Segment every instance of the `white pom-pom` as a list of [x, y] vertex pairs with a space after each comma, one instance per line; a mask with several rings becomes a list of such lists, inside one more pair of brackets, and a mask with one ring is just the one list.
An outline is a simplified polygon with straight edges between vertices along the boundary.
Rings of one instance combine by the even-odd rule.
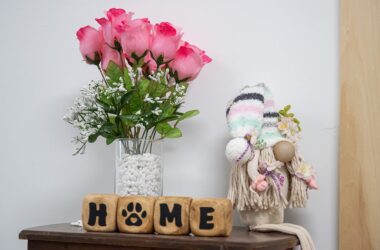
[[225, 152], [227, 159], [232, 163], [240, 163], [244, 164], [245, 163], [251, 158], [252, 152], [251, 148], [247, 140], [243, 138], [234, 138], [228, 142]]

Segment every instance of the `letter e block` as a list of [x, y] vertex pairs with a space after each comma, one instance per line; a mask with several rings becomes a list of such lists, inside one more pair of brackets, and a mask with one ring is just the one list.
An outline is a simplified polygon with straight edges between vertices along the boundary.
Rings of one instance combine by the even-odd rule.
[[154, 206], [156, 197], [142, 196], [127, 196], [121, 197], [119, 199], [117, 211], [117, 225], [120, 232], [131, 233], [152, 233], [154, 229], [153, 225], [154, 223], [153, 219], [154, 213]]
[[189, 233], [189, 214], [190, 210], [191, 198], [187, 197], [164, 197], [160, 197], [156, 200], [154, 212], [154, 228], [156, 232], [160, 234], [179, 235], [184, 235]]
[[86, 231], [103, 232], [109, 232], [116, 231], [117, 227], [116, 222], [116, 212], [118, 200], [118, 196], [110, 194], [91, 194], [84, 197], [82, 205], [82, 217], [83, 227]]
[[231, 201], [227, 199], [215, 198], [208, 199], [193, 199], [191, 204], [190, 215], [190, 225], [191, 231], [194, 235], [201, 236], [229, 236], [232, 230], [232, 206]]

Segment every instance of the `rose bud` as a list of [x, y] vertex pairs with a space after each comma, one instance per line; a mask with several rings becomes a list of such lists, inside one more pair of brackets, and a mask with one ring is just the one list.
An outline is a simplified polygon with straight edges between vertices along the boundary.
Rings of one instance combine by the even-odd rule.
[[[140, 19], [136, 19], [118, 28], [120, 34], [121, 40], [121, 44], [124, 53], [131, 57], [139, 57], [143, 56], [145, 52], [149, 49], [151, 43], [152, 37], [151, 30], [152, 32], [152, 26], [147, 18]], [[133, 53], [136, 56], [132, 56]]]
[[80, 43], [80, 51], [83, 57], [86, 61], [86, 62], [90, 64], [94, 64], [98, 65], [100, 61], [101, 42], [101, 38], [99, 32], [94, 28], [90, 26], [86, 26], [79, 29], [76, 34], [78, 39]]
[[174, 61], [170, 65], [173, 70], [177, 73], [178, 80], [188, 80], [190, 81], [195, 79], [204, 65], [212, 61], [212, 59], [205, 54], [205, 51], [201, 50], [195, 46], [185, 42], [178, 50], [175, 55]]
[[104, 44], [102, 48], [102, 54], [101, 65], [103, 70], [106, 70], [110, 62], [111, 61], [112, 61], [117, 65], [120, 67], [122, 67], [121, 55], [120, 54], [117, 50], [113, 49], [106, 44]]
[[173, 26], [168, 22], [162, 22], [154, 26], [153, 38], [152, 40], [151, 51], [156, 61], [161, 55], [162, 59], [162, 62], [166, 62], [174, 58], [176, 52], [179, 45], [182, 34], [180, 29]]
[[105, 43], [106, 43], [110, 46], [118, 50], [120, 50], [121, 49], [120, 44], [120, 35], [118, 31], [119, 28], [125, 25], [129, 22], [130, 22], [132, 17], [133, 13], [127, 13], [122, 9], [118, 9], [112, 8], [106, 12], [107, 18], [100, 18], [94, 19], [101, 25], [100, 29], [103, 35]]

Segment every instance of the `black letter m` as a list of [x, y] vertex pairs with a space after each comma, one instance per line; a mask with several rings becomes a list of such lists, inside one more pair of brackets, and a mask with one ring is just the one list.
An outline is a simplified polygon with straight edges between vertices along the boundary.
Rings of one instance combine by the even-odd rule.
[[88, 223], [90, 226], [94, 226], [96, 223], [96, 219], [98, 216], [98, 224], [101, 226], [106, 226], [106, 223], [107, 209], [105, 204], [99, 204], [99, 210], [96, 209], [96, 203], [91, 202], [90, 204], [89, 202], [89, 218]]
[[167, 204], [163, 203], [165, 204], [160, 204], [160, 225], [162, 226], [166, 226], [166, 221], [170, 222], [170, 223], [174, 221], [175, 218], [175, 224], [177, 227], [181, 227], [182, 225], [181, 209], [181, 205], [177, 204], [174, 204], [172, 211], [170, 212]]

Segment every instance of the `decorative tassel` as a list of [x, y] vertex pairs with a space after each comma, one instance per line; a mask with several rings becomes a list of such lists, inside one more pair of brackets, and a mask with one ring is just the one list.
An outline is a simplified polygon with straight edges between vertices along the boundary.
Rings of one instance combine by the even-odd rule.
[[289, 207], [300, 208], [306, 207], [308, 196], [308, 187], [306, 182], [302, 179], [296, 175], [297, 170], [299, 169], [302, 164], [303, 160], [301, 156], [299, 154], [298, 150], [296, 148], [296, 152], [291, 162], [287, 163], [286, 166], [291, 176], [290, 194], [289, 203]]

